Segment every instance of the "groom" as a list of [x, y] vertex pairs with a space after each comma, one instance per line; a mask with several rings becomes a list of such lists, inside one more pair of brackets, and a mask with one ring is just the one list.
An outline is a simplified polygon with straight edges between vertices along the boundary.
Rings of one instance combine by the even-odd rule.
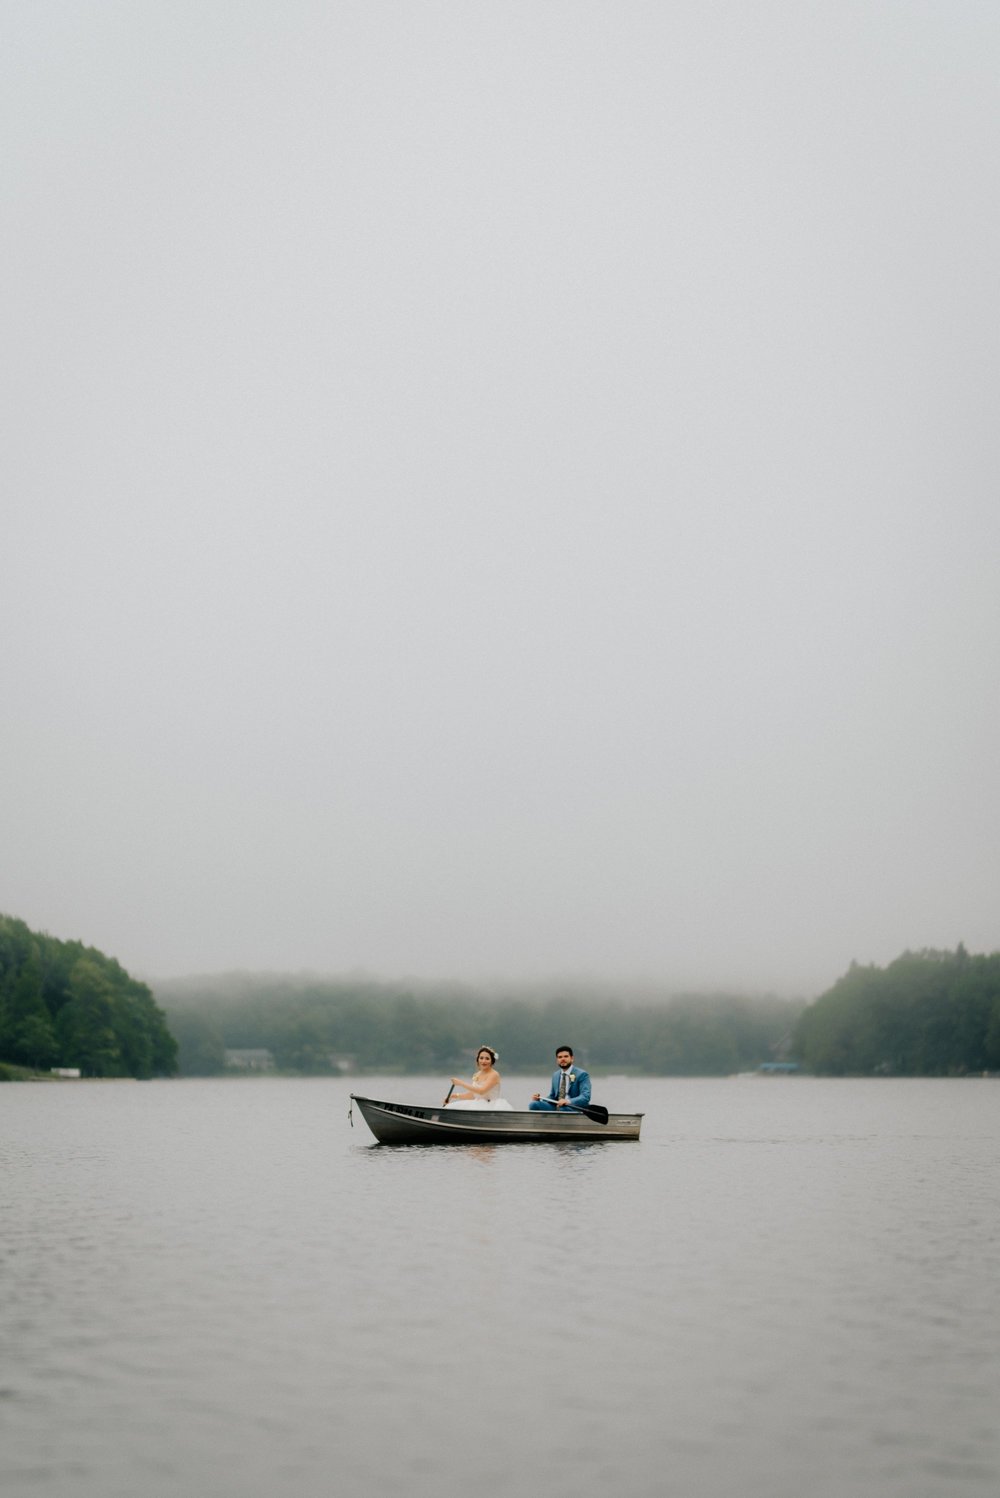
[[585, 1107], [591, 1102], [591, 1083], [588, 1073], [573, 1065], [573, 1049], [568, 1046], [560, 1046], [556, 1052], [557, 1068], [553, 1075], [549, 1096], [543, 1099], [539, 1093], [534, 1094], [528, 1109], [545, 1111], [570, 1105]]

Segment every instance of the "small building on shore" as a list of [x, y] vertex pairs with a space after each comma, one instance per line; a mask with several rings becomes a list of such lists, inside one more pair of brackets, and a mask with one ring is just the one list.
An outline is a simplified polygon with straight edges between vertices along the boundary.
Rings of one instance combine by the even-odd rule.
[[267, 1071], [274, 1068], [274, 1057], [268, 1048], [225, 1048], [224, 1053], [224, 1064], [227, 1069], [231, 1069], [251, 1071]]

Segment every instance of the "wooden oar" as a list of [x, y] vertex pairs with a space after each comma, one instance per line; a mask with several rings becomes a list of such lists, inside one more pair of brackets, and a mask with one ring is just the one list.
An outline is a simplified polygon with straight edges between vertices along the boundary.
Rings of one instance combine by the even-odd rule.
[[441, 1107], [446, 1107], [454, 1090], [455, 1084], [453, 1083], [449, 1089], [448, 1093]]
[[566, 1101], [565, 1106], [582, 1113], [595, 1122], [606, 1126], [609, 1121], [609, 1111], [601, 1105], [578, 1105]]

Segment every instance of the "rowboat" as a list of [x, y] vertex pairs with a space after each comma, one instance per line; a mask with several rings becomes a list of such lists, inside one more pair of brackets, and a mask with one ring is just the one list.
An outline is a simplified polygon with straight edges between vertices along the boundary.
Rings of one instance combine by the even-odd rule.
[[638, 1140], [643, 1113], [609, 1114], [602, 1108], [594, 1107], [585, 1112], [561, 1108], [557, 1111], [531, 1110], [518, 1111], [484, 1107], [480, 1109], [447, 1109], [442, 1106], [420, 1106], [371, 1099], [351, 1094], [351, 1123], [355, 1103], [379, 1143], [392, 1145], [429, 1144], [564, 1142], [576, 1143], [615, 1140]]

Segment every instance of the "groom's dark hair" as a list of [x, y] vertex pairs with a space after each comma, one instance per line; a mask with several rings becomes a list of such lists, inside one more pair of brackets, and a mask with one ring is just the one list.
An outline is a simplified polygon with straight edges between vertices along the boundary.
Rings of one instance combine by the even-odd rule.
[[568, 1045], [561, 1045], [556, 1047], [556, 1055], [563, 1051], [569, 1052], [572, 1057], [574, 1055], [573, 1048]]

